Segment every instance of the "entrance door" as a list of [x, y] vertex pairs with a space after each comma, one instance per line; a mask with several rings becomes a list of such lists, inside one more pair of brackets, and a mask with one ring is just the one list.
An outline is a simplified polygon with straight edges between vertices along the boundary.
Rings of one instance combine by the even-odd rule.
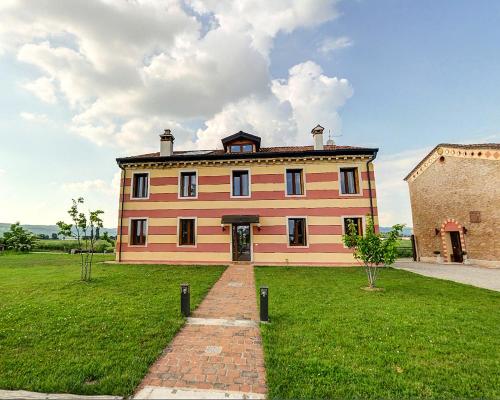
[[451, 231], [450, 234], [451, 244], [452, 248], [451, 261], [454, 262], [463, 262], [463, 257], [459, 232], [455, 231]]
[[232, 224], [232, 243], [233, 261], [251, 261], [251, 253], [250, 230], [250, 224]]

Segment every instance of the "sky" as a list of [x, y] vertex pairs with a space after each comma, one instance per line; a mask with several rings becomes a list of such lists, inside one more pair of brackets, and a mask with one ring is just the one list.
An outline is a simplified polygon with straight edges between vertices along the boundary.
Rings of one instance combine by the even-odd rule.
[[105, 210], [105, 227], [116, 227], [119, 178], [115, 157], [159, 151], [159, 135], [166, 127], [173, 130], [176, 150], [220, 148], [220, 138], [241, 130], [262, 136], [263, 146], [312, 144], [311, 129], [319, 123], [332, 133], [337, 144], [376, 147], [380, 149], [375, 165], [380, 224], [386, 227], [400, 222], [412, 226], [408, 189], [403, 177], [438, 143], [500, 143], [500, 3], [488, 0], [346, 0], [342, 1], [314, 0], [182, 0], [87, 0], [55, 1], [3, 0], [0, 4], [0, 222], [19, 222], [27, 224], [52, 224], [64, 218], [73, 197], [84, 196], [88, 208]]

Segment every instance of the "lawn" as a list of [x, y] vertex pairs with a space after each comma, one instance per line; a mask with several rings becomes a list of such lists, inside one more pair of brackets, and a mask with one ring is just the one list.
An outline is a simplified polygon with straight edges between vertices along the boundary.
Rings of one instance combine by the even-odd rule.
[[261, 327], [264, 346], [270, 398], [351, 398], [355, 397], [388, 398], [500, 398], [500, 293], [446, 281], [424, 277], [400, 270], [386, 269], [381, 272], [380, 285], [386, 289], [382, 292], [369, 292], [359, 289], [367, 283], [362, 269], [261, 267], [256, 269], [257, 286], [269, 285], [270, 323]]
[[[10, 255], [0, 255], [0, 389], [22, 389], [35, 391], [86, 394], [130, 395], [149, 368], [184, 323], [179, 311], [180, 283], [187, 282], [191, 284], [191, 305], [194, 309], [223, 272], [224, 267], [216, 267], [95, 264], [92, 283], [79, 282], [79, 255], [50, 254]], [[111, 260], [113, 256], [97, 255], [96, 261]]]

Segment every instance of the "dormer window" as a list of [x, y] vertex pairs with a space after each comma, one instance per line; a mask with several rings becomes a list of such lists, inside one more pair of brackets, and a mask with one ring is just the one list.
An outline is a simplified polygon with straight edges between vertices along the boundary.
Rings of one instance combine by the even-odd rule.
[[240, 131], [237, 133], [222, 139], [223, 146], [226, 153], [251, 153], [259, 151], [260, 147], [261, 138], [257, 136]]
[[234, 145], [230, 145], [229, 148], [231, 153], [244, 153], [253, 152], [253, 145], [251, 144], [232, 144]]

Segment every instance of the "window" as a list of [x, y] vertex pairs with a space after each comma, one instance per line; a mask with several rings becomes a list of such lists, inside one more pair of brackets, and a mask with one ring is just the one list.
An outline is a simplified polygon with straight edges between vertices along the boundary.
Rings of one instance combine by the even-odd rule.
[[249, 171], [233, 171], [232, 176], [232, 196], [249, 196]]
[[134, 173], [133, 176], [133, 180], [132, 197], [135, 198], [148, 198], [148, 173]]
[[253, 152], [253, 145], [251, 144], [238, 144], [236, 145], [231, 145], [230, 148], [230, 152], [233, 153], [240, 153]]
[[147, 223], [146, 219], [132, 219], [130, 225], [130, 245], [138, 245], [142, 246], [146, 245], [146, 235]]
[[179, 219], [179, 246], [195, 246], [195, 219]]
[[197, 193], [196, 180], [196, 172], [181, 172], [180, 181], [180, 197], [196, 197]]
[[358, 168], [352, 167], [354, 168], [340, 168], [340, 178], [341, 194], [359, 194]]
[[362, 217], [345, 217], [344, 220], [344, 234], [348, 234], [349, 232], [349, 227], [350, 221], [352, 221], [356, 227], [356, 231], [358, 235], [363, 235]]
[[307, 246], [306, 231], [306, 218], [288, 218], [288, 224], [289, 246]]
[[303, 173], [302, 169], [291, 169], [286, 171], [286, 175], [287, 195], [304, 195], [303, 184]]

